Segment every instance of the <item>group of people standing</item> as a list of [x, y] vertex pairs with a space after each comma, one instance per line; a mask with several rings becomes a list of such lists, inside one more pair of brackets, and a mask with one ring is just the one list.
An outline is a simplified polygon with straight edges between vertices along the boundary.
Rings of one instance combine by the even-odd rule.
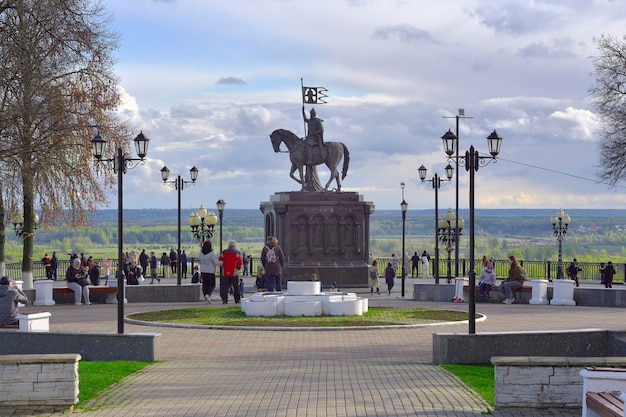
[[[212, 302], [211, 297], [216, 285], [216, 272], [218, 267], [222, 267], [222, 273], [220, 277], [220, 294], [223, 304], [227, 304], [229, 293], [233, 294], [235, 303], [240, 303], [242, 295], [242, 282], [239, 277], [241, 270], [251, 258], [238, 252], [235, 240], [230, 240], [226, 249], [219, 256], [214, 252], [211, 241], [204, 242], [199, 255], [199, 274], [204, 298], [208, 303]], [[264, 248], [261, 253], [261, 260], [267, 291], [282, 291], [282, 267], [285, 261], [284, 253], [278, 244], [277, 238], [268, 235]]]

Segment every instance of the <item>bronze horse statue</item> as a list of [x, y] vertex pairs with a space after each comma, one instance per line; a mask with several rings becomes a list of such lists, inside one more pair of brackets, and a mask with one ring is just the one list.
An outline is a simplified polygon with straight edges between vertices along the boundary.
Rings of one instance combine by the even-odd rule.
[[[341, 142], [324, 142], [325, 153], [323, 158], [321, 151], [317, 146], [313, 147], [312, 154], [312, 164], [309, 177], [311, 178], [307, 184], [303, 170], [306, 160], [305, 146], [309, 146], [304, 138], [303, 140], [289, 130], [281, 129], [276, 129], [270, 136], [273, 148], [275, 152], [281, 152], [280, 147], [281, 143], [285, 144], [289, 152], [290, 159], [292, 164], [290, 173], [290, 177], [302, 185], [302, 191], [322, 191], [317, 174], [315, 168], [316, 165], [326, 164], [330, 171], [330, 177], [323, 190], [328, 191], [329, 186], [334, 179], [337, 185], [337, 191], [341, 191], [341, 181], [346, 177], [348, 170], [350, 158], [348, 148]], [[340, 178], [337, 168], [342, 158], [343, 158], [342, 174]], [[299, 178], [294, 175], [297, 169], [299, 173]]]

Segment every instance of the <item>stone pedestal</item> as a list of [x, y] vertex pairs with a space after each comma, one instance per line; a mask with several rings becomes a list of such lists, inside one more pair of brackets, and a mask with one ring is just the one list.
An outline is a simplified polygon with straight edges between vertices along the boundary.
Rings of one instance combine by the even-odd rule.
[[[105, 302], [105, 303], [110, 304], [117, 304], [117, 293], [109, 293]], [[107, 282], [107, 286], [109, 287], [113, 287], [117, 288], [117, 284], [118, 282], [117, 278], [109, 278]], [[128, 302], [127, 298], [125, 296], [124, 301], [124, 305]]]
[[554, 305], [567, 305], [571, 306], [576, 305], [576, 303], [573, 298], [575, 283], [576, 282], [572, 280], [558, 279], [553, 281], [553, 297], [549, 304]]
[[547, 297], [547, 290], [548, 280], [541, 280], [535, 279], [531, 280], [532, 290], [532, 297], [529, 301], [529, 304], [538, 305], [545, 305], [549, 304]]
[[[464, 285], [468, 284], [469, 280], [470, 279], [462, 277], [458, 277], [456, 278], [455, 279], [455, 295], [452, 301], [455, 302], [465, 302], [463, 291], [463, 289]], [[470, 291], [475, 289], [469, 289]]]
[[265, 235], [277, 236], [286, 258], [286, 263], [283, 269], [282, 279], [283, 285], [288, 281], [307, 281], [314, 272], [326, 289], [332, 281], [336, 281], [338, 288], [366, 287], [368, 283], [368, 271], [367, 262], [369, 250], [369, 231], [370, 217], [374, 210], [373, 203], [363, 201], [363, 196], [353, 192], [280, 192], [270, 197], [270, 201], [261, 203], [260, 209], [265, 219]]
[[19, 330], [25, 332], [49, 332], [49, 318], [52, 314], [48, 312], [40, 312], [38, 313], [18, 314], [17, 317], [19, 321]]
[[[24, 290], [23, 285], [23, 281], [21, 280], [18, 280], [14, 281], [15, 286], [21, 290]], [[23, 307], [26, 305], [18, 301], [18, 307]]]
[[35, 306], [51, 306], [56, 304], [53, 298], [53, 288], [54, 280], [36, 280], [34, 283], [36, 299], [33, 304]]

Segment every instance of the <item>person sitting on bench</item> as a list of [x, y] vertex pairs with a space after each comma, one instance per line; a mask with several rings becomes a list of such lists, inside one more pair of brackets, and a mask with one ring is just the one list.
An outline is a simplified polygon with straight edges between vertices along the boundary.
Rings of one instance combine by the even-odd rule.
[[29, 300], [22, 290], [15, 286], [14, 282], [8, 276], [2, 276], [0, 279], [0, 327], [18, 325], [19, 323], [17, 318], [18, 310], [18, 303], [22, 303], [27, 304]]

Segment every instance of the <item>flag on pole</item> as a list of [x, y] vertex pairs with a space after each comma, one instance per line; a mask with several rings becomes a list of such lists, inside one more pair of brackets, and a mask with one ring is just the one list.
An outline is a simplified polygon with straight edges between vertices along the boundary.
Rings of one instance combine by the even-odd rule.
[[303, 104], [326, 104], [325, 100], [327, 97], [326, 93], [327, 89], [323, 87], [308, 87], [302, 86], [302, 96]]

